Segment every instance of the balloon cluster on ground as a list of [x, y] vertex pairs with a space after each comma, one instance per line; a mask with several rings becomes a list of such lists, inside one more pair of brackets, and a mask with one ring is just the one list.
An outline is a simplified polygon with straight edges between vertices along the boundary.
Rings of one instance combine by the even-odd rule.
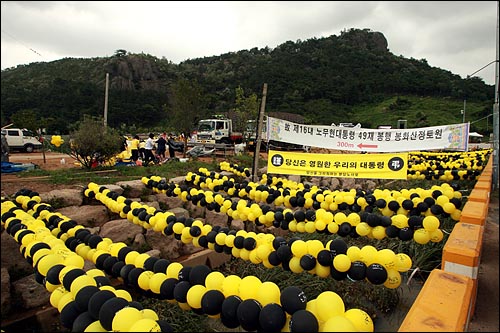
[[[379, 240], [388, 237], [423, 245], [444, 240], [440, 218], [460, 219], [462, 203], [461, 191], [454, 180], [475, 179], [485, 165], [489, 150], [463, 154], [415, 153], [410, 156], [409, 179], [438, 179], [444, 182], [429, 189], [416, 188], [397, 190], [331, 190], [264, 174], [257, 183], [245, 179], [239, 183], [225, 174], [200, 168], [197, 173], [189, 172], [181, 186], [157, 176], [142, 177], [141, 181], [151, 190], [236, 219], [267, 227], [276, 227], [298, 233], [322, 233], [333, 236], [326, 243], [313, 239], [305, 241], [296, 236], [289, 239], [267, 233], [259, 233], [208, 225], [197, 219], [178, 217], [171, 213], [134, 201], [95, 183], [89, 183], [83, 194], [102, 203], [112, 212], [145, 229], [150, 229], [197, 247], [203, 247], [269, 268], [278, 267], [297, 274], [306, 273], [340, 281], [365, 282], [394, 289], [401, 285], [401, 274], [411, 269], [412, 261], [409, 255], [367, 245], [362, 247], [348, 246], [343, 237], [366, 237]], [[126, 288], [133, 288], [144, 295], [177, 304], [181, 309], [219, 319], [228, 328], [241, 327], [248, 331], [373, 331], [373, 321], [362, 309], [346, 309], [342, 298], [333, 291], [324, 291], [315, 299], [309, 299], [299, 286], [289, 286], [281, 290], [275, 283], [261, 280], [255, 276], [224, 275], [204, 265], [185, 268], [182, 264], [135, 251], [124, 243], [113, 243], [111, 239], [98, 236], [69, 218], [57, 212], [47, 203], [42, 203], [38, 192], [22, 190], [15, 194], [15, 200], [2, 202], [1, 226], [20, 244], [20, 251], [34, 269], [36, 281], [41, 284], [51, 293], [50, 302], [60, 313], [63, 326], [74, 331], [172, 331], [170, 324], [153, 311], [134, 301]], [[250, 170], [228, 162], [221, 162], [219, 168], [243, 178], [250, 176]], [[95, 264], [95, 269], [83, 271], [85, 259]], [[123, 284], [122, 288], [113, 287], [110, 278], [116, 279]]]
[[[140, 303], [134, 301], [126, 290], [113, 288], [104, 273], [121, 280], [127, 286], [134, 287], [149, 296], [177, 303], [182, 309], [220, 319], [227, 328], [235, 328], [239, 326], [248, 331], [261, 330], [298, 332], [303, 331], [328, 331], [341, 327], [343, 331], [373, 331], [373, 323], [369, 315], [361, 309], [346, 309], [343, 300], [333, 291], [322, 292], [316, 299], [309, 300], [303, 291], [297, 286], [288, 286], [282, 292], [274, 282], [263, 282], [255, 276], [240, 277], [235, 275], [225, 276], [205, 266], [184, 267], [180, 264], [134, 251], [123, 243], [114, 243], [109, 239], [94, 235], [71, 219], [53, 211], [50, 205], [41, 203], [37, 192], [23, 192], [16, 197], [16, 202], [6, 201], [2, 203], [2, 223], [6, 230], [20, 245], [20, 251], [35, 269], [37, 280], [51, 293], [50, 303], [60, 311], [62, 325], [75, 331], [112, 331], [149, 332], [172, 331], [170, 325], [153, 311], [142, 307]], [[85, 272], [83, 268], [84, 260], [91, 260], [97, 268]]]
[[297, 238], [293, 238], [287, 241], [282, 237], [276, 237], [271, 234], [231, 230], [217, 226], [213, 227], [193, 218], [177, 218], [172, 212], [163, 212], [153, 207], [130, 200], [107, 188], [91, 182], [84, 192], [86, 196], [93, 197], [103, 203], [113, 212], [146, 229], [151, 229], [166, 236], [172, 236], [186, 244], [192, 243], [196, 247], [204, 247], [220, 253], [226, 253], [245, 260], [271, 268], [279, 266], [288, 271], [299, 273], [306, 271], [324, 278], [331, 276], [337, 280], [342, 280], [348, 278], [354, 281], [366, 280], [374, 284], [382, 284], [388, 288], [397, 288], [401, 281], [400, 272], [405, 272], [411, 268], [411, 259], [404, 253], [395, 253], [391, 250], [387, 249], [379, 251], [373, 246], [365, 246], [361, 249], [355, 246], [348, 247], [344, 240], [340, 239], [331, 240], [325, 245], [319, 240], [303, 241]]
[[449, 182], [459, 180], [475, 180], [481, 173], [490, 155], [494, 151], [491, 149], [481, 149], [481, 150], [462, 152], [413, 152], [409, 154], [408, 163], [408, 179], [423, 179], [430, 180], [434, 179]]

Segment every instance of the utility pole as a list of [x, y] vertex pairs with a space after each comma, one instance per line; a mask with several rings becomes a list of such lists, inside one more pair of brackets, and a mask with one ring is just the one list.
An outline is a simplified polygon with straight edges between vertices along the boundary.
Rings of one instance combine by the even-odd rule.
[[495, 79], [495, 100], [493, 108], [493, 165], [492, 184], [493, 190], [498, 190], [499, 186], [499, 182], [498, 173], [499, 173], [498, 166], [499, 142], [499, 77], [499, 45], [500, 29], [499, 25], [500, 17], [500, 3], [497, 1], [497, 19], [496, 42], [496, 50]]
[[266, 98], [267, 94], [267, 83], [264, 83], [263, 88], [263, 93], [261, 105], [259, 112], [259, 117], [257, 125], [256, 143], [252, 171], [252, 181], [256, 182], [257, 178], [257, 173], [260, 150], [262, 138], [262, 133], [263, 119], [265, 111]]
[[109, 73], [106, 73], [105, 91], [105, 95], [104, 114], [104, 127], [107, 127], [107, 122], [108, 104], [108, 100], [109, 82]]
[[464, 99], [463, 114], [463, 119], [462, 123], [465, 123], [465, 119], [466, 107], [466, 99]]

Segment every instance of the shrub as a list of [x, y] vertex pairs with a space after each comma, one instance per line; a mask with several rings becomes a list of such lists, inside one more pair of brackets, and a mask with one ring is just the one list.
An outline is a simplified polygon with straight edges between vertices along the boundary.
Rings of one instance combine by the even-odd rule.
[[112, 158], [121, 151], [121, 145], [122, 139], [118, 132], [111, 128], [104, 126], [103, 122], [97, 118], [85, 117], [83, 121], [80, 122], [78, 129], [70, 134], [70, 156], [82, 164], [84, 168], [90, 169], [95, 162], [99, 164]]

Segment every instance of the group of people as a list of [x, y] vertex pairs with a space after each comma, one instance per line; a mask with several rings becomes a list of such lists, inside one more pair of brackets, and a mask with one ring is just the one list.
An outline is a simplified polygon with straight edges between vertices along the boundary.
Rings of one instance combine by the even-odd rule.
[[168, 160], [166, 157], [166, 150], [168, 146], [169, 159], [175, 158], [175, 141], [172, 135], [167, 136], [165, 132], [155, 140], [154, 138], [154, 134], [150, 133], [146, 141], [141, 141], [138, 135], [133, 136], [130, 147], [131, 157], [135, 164], [140, 158], [145, 166], [146, 166], [150, 163], [164, 162]]

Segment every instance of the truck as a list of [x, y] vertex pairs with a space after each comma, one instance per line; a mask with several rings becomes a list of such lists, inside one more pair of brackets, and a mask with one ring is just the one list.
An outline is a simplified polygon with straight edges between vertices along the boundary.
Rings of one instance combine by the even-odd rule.
[[[293, 144], [293, 143], [282, 142], [273, 140], [267, 140], [267, 120], [265, 116], [262, 125], [261, 143], [260, 150], [262, 151], [266, 151], [270, 149], [273, 149], [289, 151], [292, 150], [308, 152], [311, 148], [309, 146]], [[248, 120], [246, 126], [244, 137], [247, 149], [254, 152], [256, 148], [257, 140], [256, 136], [257, 134], [257, 126], [258, 124], [256, 120]]]
[[208, 119], [201, 119], [198, 123], [196, 134], [196, 142], [203, 144], [238, 144], [243, 142], [243, 133], [234, 131], [233, 128], [232, 119], [228, 118], [218, 115]]
[[14, 151], [21, 151], [29, 153], [42, 148], [42, 142], [40, 142], [37, 136], [33, 132], [26, 129], [12, 128], [5, 128], [5, 127], [0, 130], [7, 135], [6, 137], [9, 148], [9, 150]]

